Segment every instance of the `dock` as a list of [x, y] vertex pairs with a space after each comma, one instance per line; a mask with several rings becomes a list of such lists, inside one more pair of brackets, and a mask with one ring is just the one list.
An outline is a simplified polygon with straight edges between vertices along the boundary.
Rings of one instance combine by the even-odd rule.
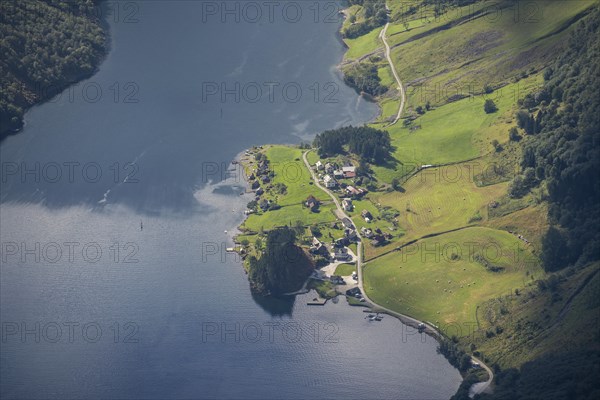
[[313, 301], [309, 301], [308, 300], [307, 305], [312, 306], [324, 306], [327, 301], [327, 299], [315, 298], [311, 300]]

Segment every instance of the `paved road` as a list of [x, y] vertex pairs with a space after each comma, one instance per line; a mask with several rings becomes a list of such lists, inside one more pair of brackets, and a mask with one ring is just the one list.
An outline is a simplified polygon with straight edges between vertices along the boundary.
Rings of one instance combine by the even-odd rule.
[[[388, 308], [381, 306], [370, 299], [366, 293], [363, 286], [362, 249], [362, 241], [357, 242], [357, 264], [358, 286], [367, 302], [388, 314], [397, 318], [406, 325], [417, 328], [422, 322], [425, 326], [424, 332], [436, 337], [442, 337], [435, 327], [406, 315], [398, 313]], [[336, 213], [339, 219], [346, 217], [351, 220], [354, 226], [357, 226], [352, 219], [344, 211], [337, 197], [330, 191], [319, 183], [318, 178], [307, 160], [307, 154], [311, 151], [309, 150], [303, 153], [303, 160], [312, 177], [314, 184], [328, 195], [334, 202], [337, 208]], [[492, 381], [494, 376], [492, 370], [480, 360], [472, 355], [471, 359], [487, 371], [489, 377], [486, 382], [481, 382], [472, 386], [470, 396], [481, 393], [488, 388]]]
[[384, 44], [386, 57], [398, 86], [398, 90], [400, 91], [401, 95], [401, 100], [398, 112], [394, 120], [388, 126], [395, 125], [400, 118], [404, 108], [405, 104], [405, 92], [401, 81], [395, 67], [391, 57], [391, 50], [386, 38], [386, 33], [389, 26], [389, 21], [380, 33], [380, 37]]

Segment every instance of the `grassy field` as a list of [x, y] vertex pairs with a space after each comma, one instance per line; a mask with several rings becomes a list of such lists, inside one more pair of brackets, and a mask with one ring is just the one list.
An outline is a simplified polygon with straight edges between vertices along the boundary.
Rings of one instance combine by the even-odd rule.
[[[509, 233], [488, 228], [474, 227], [423, 240], [403, 249], [400, 253], [393, 253], [369, 262], [364, 270], [365, 288], [369, 297], [377, 303], [394, 310], [435, 324], [462, 323], [476, 323], [476, 309], [479, 304], [500, 295], [513, 293], [515, 288], [520, 288], [533, 280], [545, 276], [537, 259], [519, 239]], [[474, 254], [480, 254], [493, 264], [505, 268], [500, 272], [490, 272], [479, 262], [474, 259]], [[459, 256], [456, 260], [451, 259], [453, 252]]]
[[[491, 141], [497, 140], [501, 143], [508, 141], [508, 130], [515, 125], [513, 116], [517, 106], [517, 100], [541, 85], [541, 77], [539, 74], [506, 86], [488, 95], [471, 97], [440, 106], [415, 119], [408, 128], [400, 122], [388, 128], [395, 148], [393, 156], [399, 162], [395, 165], [373, 167], [374, 172], [382, 180], [389, 183], [394, 178], [400, 178], [411, 170], [410, 166], [416, 167], [428, 164], [444, 164], [469, 160], [494, 151]], [[492, 98], [499, 110], [487, 115], [482, 107], [486, 98]], [[417, 92], [413, 92], [412, 97], [421, 97]]]
[[401, 242], [406, 242], [429, 234], [463, 227], [478, 221], [473, 221], [478, 213], [482, 221], [486, 221], [488, 204], [505, 193], [507, 182], [483, 187], [477, 187], [472, 172], [478, 170], [482, 165], [475, 161], [445, 167], [424, 169], [406, 182], [403, 187], [405, 192], [390, 192], [377, 197], [376, 201], [383, 206], [390, 206], [400, 211], [398, 222], [405, 232]]
[[304, 150], [287, 146], [270, 146], [265, 149], [265, 154], [270, 162], [270, 165], [275, 172], [275, 176], [272, 181], [273, 184], [282, 183], [287, 186], [287, 194], [278, 196], [277, 203], [283, 206], [303, 203], [310, 194], [318, 198], [323, 198], [323, 192], [319, 189], [313, 186], [312, 178], [302, 159], [302, 155]]
[[[334, 221], [336, 219], [333, 213], [335, 206], [325, 194], [318, 188], [314, 186], [310, 173], [306, 168], [302, 159], [303, 150], [289, 146], [275, 145], [264, 146], [262, 151], [270, 162], [269, 166], [275, 173], [271, 183], [262, 185], [266, 192], [261, 198], [272, 200], [279, 204], [282, 208], [265, 212], [260, 211], [249, 216], [241, 227], [245, 229], [256, 232], [286, 225], [295, 225], [299, 221], [306, 226]], [[308, 195], [313, 195], [318, 199], [326, 202], [321, 205], [318, 212], [313, 212], [303, 205]], [[279, 194], [268, 188], [279, 183], [287, 187], [285, 194]], [[245, 166], [251, 170], [256, 162], [252, 161]]]
[[357, 59], [365, 55], [373, 52], [380, 48], [384, 45], [379, 37], [382, 27], [375, 29], [367, 34], [354, 39], [349, 39], [345, 38], [344, 41], [349, 48], [349, 49], [345, 54], [345, 59]]
[[261, 214], [254, 214], [250, 215], [243, 225], [247, 229], [256, 232], [263, 230], [270, 230], [276, 227], [287, 225], [296, 225], [297, 221], [301, 221], [304, 226], [309, 225], [335, 221], [337, 219], [333, 213], [336, 205], [330, 204], [321, 206], [320, 211], [316, 213], [312, 212], [307, 208], [302, 205], [292, 205], [283, 207], [278, 210], [269, 211]]
[[346, 264], [341, 264], [337, 267], [335, 271], [335, 275], [344, 276], [348, 276], [352, 275], [353, 272], [356, 271], [356, 265], [354, 264], [344, 263]]

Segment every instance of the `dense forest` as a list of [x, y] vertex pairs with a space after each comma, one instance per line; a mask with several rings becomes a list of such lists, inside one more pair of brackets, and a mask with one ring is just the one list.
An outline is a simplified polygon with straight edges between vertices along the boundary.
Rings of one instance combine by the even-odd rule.
[[52, 0], [9, 0], [0, 2], [0, 138], [7, 133], [21, 128], [23, 115], [28, 107], [52, 97], [71, 84], [92, 74], [106, 52], [106, 35], [100, 25], [98, 7], [93, 0], [72, 1]]
[[344, 153], [346, 145], [349, 152], [358, 155], [362, 160], [376, 164], [380, 164], [385, 162], [391, 158], [392, 147], [390, 137], [388, 132], [366, 126], [358, 127], [349, 126], [331, 130], [325, 131], [315, 137], [313, 145], [318, 148], [318, 153], [321, 157], [325, 157]]
[[600, 259], [600, 183], [598, 179], [600, 169], [600, 67], [598, 61], [600, 50], [600, 9], [596, 6], [588, 16], [580, 21], [572, 33], [567, 48], [544, 73], [545, 83], [543, 90], [525, 97], [521, 104], [522, 109], [517, 113], [517, 123], [528, 135], [522, 158], [522, 174], [514, 178], [509, 193], [514, 197], [521, 197], [533, 187], [544, 184], [548, 192], [550, 228], [543, 240], [543, 260], [547, 270], [554, 271], [571, 264], [583, 264]]
[[298, 290], [314, 270], [314, 266], [310, 257], [305, 253], [303, 249], [295, 244], [296, 234], [290, 227], [282, 227], [267, 232], [266, 246], [259, 259], [253, 256], [249, 256], [249, 277], [253, 291], [262, 294], [281, 294]]
[[600, 398], [600, 382], [597, 378], [600, 374], [600, 352], [594, 351], [580, 350], [576, 351], [548, 354], [530, 362], [525, 363], [520, 370], [510, 369], [496, 372], [496, 385], [493, 395], [478, 395], [474, 399], [489, 400], [508, 400], [531, 399], [557, 400], [570, 399], [592, 400]]

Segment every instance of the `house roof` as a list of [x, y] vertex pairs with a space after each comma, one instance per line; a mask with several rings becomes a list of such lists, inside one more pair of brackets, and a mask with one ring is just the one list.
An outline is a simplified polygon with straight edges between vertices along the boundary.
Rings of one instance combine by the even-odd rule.
[[355, 172], [356, 168], [357, 167], [351, 166], [344, 166], [343, 168], [342, 166], [342, 171], [345, 172]]

